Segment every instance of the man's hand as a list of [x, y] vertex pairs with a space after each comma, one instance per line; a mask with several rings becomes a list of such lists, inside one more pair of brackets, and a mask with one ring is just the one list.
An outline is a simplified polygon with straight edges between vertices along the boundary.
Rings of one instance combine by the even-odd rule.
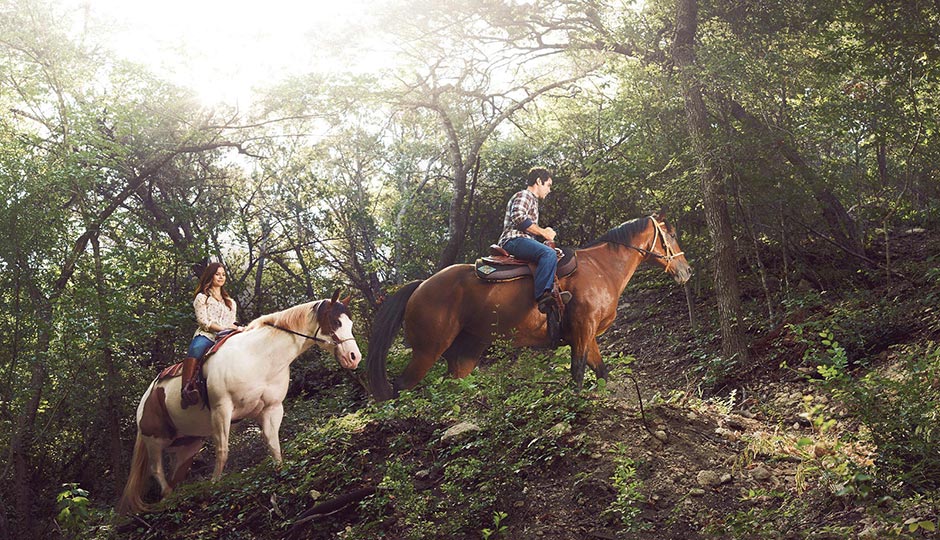
[[550, 241], [554, 241], [556, 234], [554, 230], [551, 227], [543, 228], [534, 223], [525, 230], [528, 233], [542, 237], [546, 240]]

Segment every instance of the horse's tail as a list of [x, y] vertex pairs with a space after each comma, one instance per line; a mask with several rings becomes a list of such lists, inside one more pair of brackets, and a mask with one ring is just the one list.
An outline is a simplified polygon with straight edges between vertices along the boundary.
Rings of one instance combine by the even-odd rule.
[[150, 506], [143, 502], [142, 496], [148, 476], [149, 460], [148, 451], [141, 434], [138, 430], [128, 477], [122, 496], [118, 503], [116, 510], [120, 514], [129, 514], [142, 512], [148, 510]]
[[411, 296], [422, 281], [418, 280], [405, 285], [383, 302], [374, 316], [366, 361], [368, 372], [370, 390], [377, 401], [385, 401], [394, 397], [394, 392], [387, 378], [387, 355], [395, 336], [402, 325], [406, 306]]

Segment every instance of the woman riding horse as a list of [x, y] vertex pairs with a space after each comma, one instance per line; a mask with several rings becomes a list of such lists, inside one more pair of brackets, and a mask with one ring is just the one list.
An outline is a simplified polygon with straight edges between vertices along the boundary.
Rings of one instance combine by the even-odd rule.
[[[498, 337], [510, 337], [514, 346], [547, 347], [554, 345], [548, 337], [546, 320], [533, 303], [533, 281], [528, 279], [488, 284], [476, 277], [473, 265], [459, 264], [443, 269], [426, 280], [408, 283], [383, 303], [375, 316], [367, 360], [371, 393], [380, 401], [391, 399], [401, 390], [413, 388], [441, 356], [447, 358], [449, 374], [457, 378], [465, 377], [475, 368], [482, 353]], [[629, 221], [609, 231], [588, 247], [577, 251], [578, 270], [560, 280], [560, 289], [571, 291], [573, 298], [567, 306], [561, 339], [571, 346], [571, 371], [575, 383], [581, 388], [586, 362], [600, 378], [607, 378], [607, 369], [602, 360], [596, 338], [610, 327], [615, 319], [618, 300], [640, 262], [651, 261], [661, 266], [682, 285], [690, 278], [691, 270], [670, 226], [655, 215]], [[392, 341], [403, 323], [406, 342], [412, 347], [412, 358], [402, 374], [389, 383], [386, 371], [386, 359]]]
[[[282, 463], [278, 434], [284, 411], [282, 403], [289, 387], [289, 365], [302, 353], [315, 345], [332, 352], [341, 367], [352, 370], [357, 367], [362, 356], [352, 333], [352, 324], [347, 309], [348, 299], [340, 301], [337, 289], [332, 298], [310, 302], [260, 317], [249, 324], [248, 331], [233, 336], [206, 361], [203, 367], [207, 382], [208, 408], [192, 407], [184, 409], [178, 397], [181, 385], [179, 375], [155, 379], [141, 397], [137, 412], [137, 435], [128, 479], [118, 507], [118, 513], [134, 513], [149, 509], [142, 499], [149, 475], [155, 476], [165, 497], [187, 475], [195, 454], [202, 448], [205, 438], [211, 436], [215, 444], [216, 458], [212, 480], [219, 480], [228, 458], [230, 426], [233, 421], [248, 418], [258, 422], [269, 451], [276, 463]], [[164, 450], [175, 456], [174, 470], [169, 479], [164, 475], [163, 458]]]

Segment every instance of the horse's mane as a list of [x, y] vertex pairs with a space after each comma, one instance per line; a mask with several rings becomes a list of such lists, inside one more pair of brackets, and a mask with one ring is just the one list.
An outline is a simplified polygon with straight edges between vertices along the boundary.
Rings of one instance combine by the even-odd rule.
[[324, 301], [320, 301], [310, 302], [291, 307], [281, 311], [263, 315], [255, 319], [248, 325], [247, 329], [251, 330], [268, 325], [272, 325], [277, 326], [298, 332], [303, 332], [307, 331], [309, 323], [309, 318], [315, 303]]
[[630, 245], [633, 237], [645, 231], [649, 223], [649, 217], [641, 217], [625, 222], [618, 226], [611, 229], [594, 241], [584, 247], [590, 247], [607, 242], [611, 242], [623, 245]]

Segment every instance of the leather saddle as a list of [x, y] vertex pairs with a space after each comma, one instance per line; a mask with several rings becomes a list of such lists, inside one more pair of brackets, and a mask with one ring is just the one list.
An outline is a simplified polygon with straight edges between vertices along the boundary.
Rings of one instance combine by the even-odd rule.
[[[490, 245], [490, 254], [477, 260], [475, 264], [475, 273], [478, 278], [484, 281], [495, 282], [501, 282], [510, 281], [533, 275], [535, 263], [515, 258], [498, 245]], [[577, 259], [574, 249], [568, 247], [555, 250], [560, 252], [556, 276], [560, 278], [570, 275], [577, 269]]]
[[[203, 380], [202, 371], [202, 366], [210, 356], [216, 352], [228, 338], [241, 332], [241, 330], [224, 330], [217, 334], [217, 340], [213, 346], [206, 352], [200, 360], [196, 376]], [[157, 376], [157, 380], [161, 380], [181, 375], [182, 371], [182, 362], [178, 362], [163, 369]]]

